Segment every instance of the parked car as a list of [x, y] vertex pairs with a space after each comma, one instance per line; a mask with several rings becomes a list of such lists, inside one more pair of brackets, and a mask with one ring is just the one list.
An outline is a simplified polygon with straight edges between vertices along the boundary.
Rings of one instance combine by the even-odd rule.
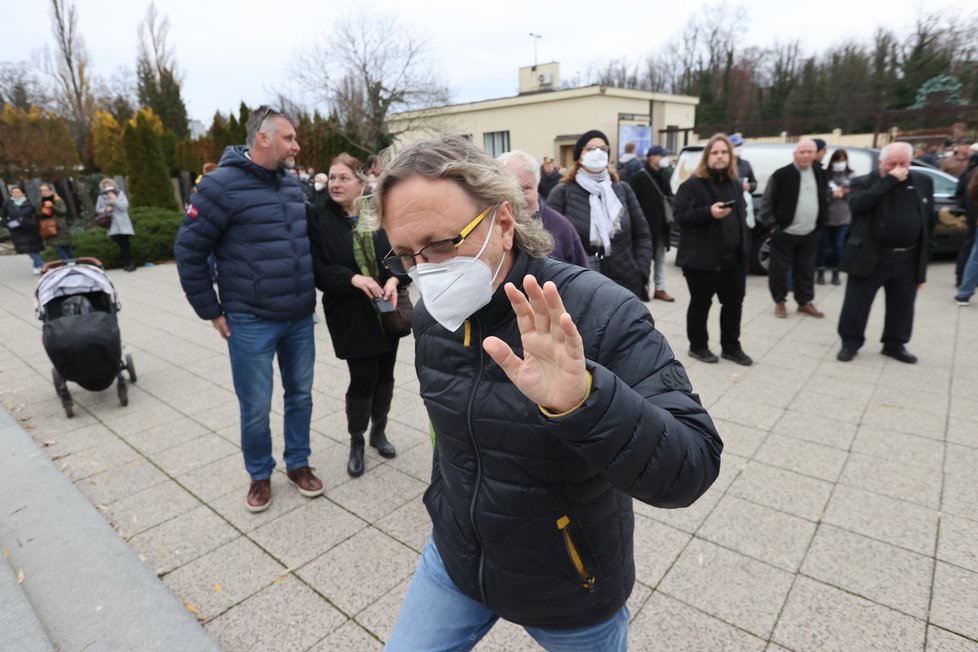
[[[757, 187], [753, 195], [754, 211], [756, 224], [752, 232], [753, 244], [751, 271], [762, 275], [767, 274], [770, 255], [770, 224], [763, 224], [760, 219], [762, 198], [768, 181], [773, 171], [793, 161], [794, 143], [745, 143], [742, 147], [742, 157], [751, 163], [757, 182]], [[967, 228], [963, 210], [956, 206], [953, 196], [957, 185], [957, 179], [926, 164], [914, 162], [910, 170], [929, 176], [934, 184], [934, 231], [932, 240], [936, 252], [956, 253], [967, 238]], [[674, 194], [679, 186], [696, 169], [702, 154], [703, 145], [685, 146], [679, 153], [671, 180]], [[871, 148], [845, 147], [850, 165], [856, 176], [865, 175], [878, 168], [879, 150]], [[837, 146], [829, 145], [824, 161], [828, 161]], [[678, 228], [673, 231], [673, 239], [678, 238]]]

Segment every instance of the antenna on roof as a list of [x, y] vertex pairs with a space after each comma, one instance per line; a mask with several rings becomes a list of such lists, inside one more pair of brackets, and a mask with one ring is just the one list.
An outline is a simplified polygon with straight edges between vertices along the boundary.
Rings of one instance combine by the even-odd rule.
[[542, 35], [537, 34], [533, 33], [529, 33], [529, 36], [533, 38], [534, 48], [534, 60], [533, 69], [535, 70], [537, 66], [537, 45], [538, 41], [542, 38]]

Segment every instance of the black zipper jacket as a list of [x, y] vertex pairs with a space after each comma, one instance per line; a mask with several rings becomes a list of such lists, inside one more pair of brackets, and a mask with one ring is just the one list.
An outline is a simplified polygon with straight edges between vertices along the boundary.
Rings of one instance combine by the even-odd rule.
[[584, 340], [587, 365], [593, 377], [591, 394], [582, 407], [563, 417], [549, 419], [514, 386], [481, 346], [489, 334], [502, 338], [522, 357], [521, 341], [514, 313], [502, 289], [454, 334], [434, 322], [421, 301], [415, 310], [416, 364], [421, 391], [436, 437], [431, 485], [423, 498], [433, 522], [433, 538], [452, 580], [467, 596], [479, 601], [507, 620], [523, 625], [560, 629], [583, 627], [607, 620], [626, 602], [634, 583], [632, 496], [657, 507], [687, 507], [709, 488], [719, 472], [722, 443], [713, 423], [690, 386], [686, 373], [653, 323], [647, 308], [631, 293], [603, 276], [553, 259], [534, 259], [520, 253], [507, 279], [521, 289], [525, 274], [555, 283]]

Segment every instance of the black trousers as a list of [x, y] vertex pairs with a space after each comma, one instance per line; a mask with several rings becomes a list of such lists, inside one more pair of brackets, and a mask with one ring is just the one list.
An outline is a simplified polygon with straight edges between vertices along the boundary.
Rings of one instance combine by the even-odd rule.
[[881, 253], [875, 270], [868, 276], [848, 276], [844, 302], [840, 316], [838, 331], [844, 347], [858, 350], [865, 341], [864, 334], [873, 301], [878, 290], [883, 286], [885, 293], [885, 316], [883, 333], [881, 341], [886, 346], [898, 346], [908, 343], [911, 337], [917, 286], [918, 257], [921, 253], [919, 247], [910, 251], [894, 253], [885, 250]]
[[374, 396], [377, 386], [384, 383], [392, 383], [394, 379], [394, 369], [399, 338], [388, 338], [391, 348], [389, 352], [373, 356], [348, 359], [347, 363], [350, 376], [350, 384], [346, 393], [349, 398], [358, 399], [370, 398]]
[[707, 323], [713, 296], [717, 296], [721, 305], [720, 319], [722, 351], [733, 353], [740, 350], [740, 327], [743, 301], [746, 288], [746, 264], [739, 259], [722, 259], [720, 271], [699, 270], [684, 268], [683, 271], [690, 294], [690, 301], [687, 311], [687, 333], [691, 350], [699, 350], [707, 348], [709, 338]]
[[769, 268], [769, 286], [774, 302], [785, 302], [788, 291], [788, 277], [789, 269], [793, 268], [794, 297], [800, 307], [812, 301], [814, 297], [814, 281], [815, 263], [821, 231], [817, 228], [810, 233], [802, 236], [787, 234], [779, 230], [772, 235]]
[[133, 264], [130, 242], [131, 235], [116, 234], [110, 237], [118, 246], [124, 267], [131, 267]]

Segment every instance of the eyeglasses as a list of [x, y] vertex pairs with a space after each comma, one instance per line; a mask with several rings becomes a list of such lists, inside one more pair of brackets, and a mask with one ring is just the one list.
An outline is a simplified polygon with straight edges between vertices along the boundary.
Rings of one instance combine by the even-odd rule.
[[262, 114], [258, 124], [259, 128], [263, 124], [265, 120], [276, 115], [280, 115], [282, 112], [279, 111], [270, 106], [262, 113]]
[[488, 214], [498, 206], [499, 202], [489, 206], [481, 212], [453, 238], [435, 241], [414, 253], [396, 253], [392, 250], [385, 257], [382, 262], [393, 274], [403, 275], [416, 267], [416, 259], [420, 256], [424, 262], [441, 262], [454, 256], [457, 250], [471, 233], [475, 230]]
[[606, 153], [610, 153], [610, 148], [606, 146], [596, 145], [592, 145], [584, 147], [584, 152], [588, 152], [596, 150], [600, 150]]

